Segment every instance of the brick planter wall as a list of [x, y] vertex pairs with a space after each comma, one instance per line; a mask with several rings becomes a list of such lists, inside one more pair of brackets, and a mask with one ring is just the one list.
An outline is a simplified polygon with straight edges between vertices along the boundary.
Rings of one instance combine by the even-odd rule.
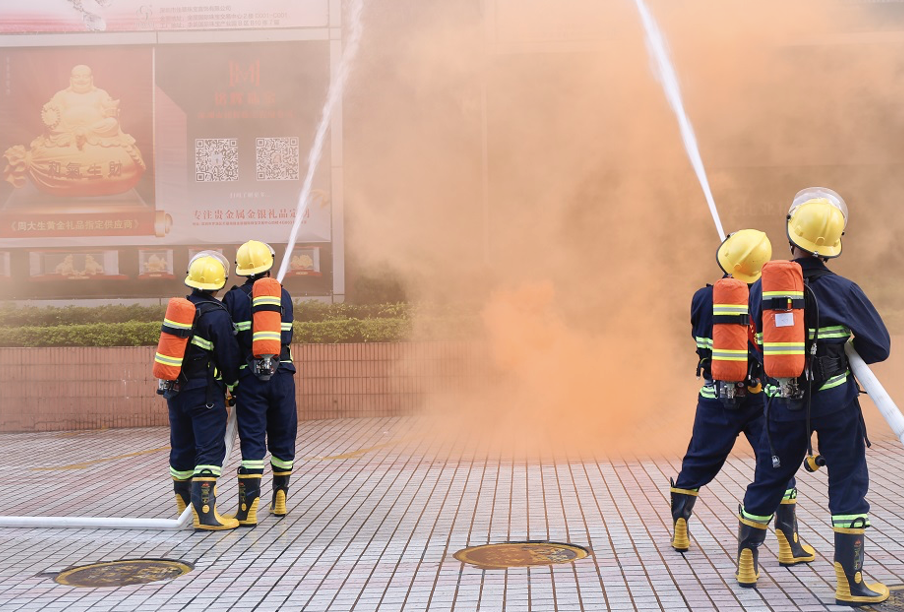
[[[168, 424], [165, 401], [155, 393], [156, 382], [151, 375], [154, 347], [84, 348], [0, 348], [0, 431], [8, 432], [164, 426]], [[297, 344], [291, 347], [299, 372], [296, 376], [298, 411], [300, 420], [352, 417], [394, 416], [412, 413], [421, 405], [426, 393], [452, 393], [480, 381], [485, 369], [478, 345], [458, 342], [436, 343]]]

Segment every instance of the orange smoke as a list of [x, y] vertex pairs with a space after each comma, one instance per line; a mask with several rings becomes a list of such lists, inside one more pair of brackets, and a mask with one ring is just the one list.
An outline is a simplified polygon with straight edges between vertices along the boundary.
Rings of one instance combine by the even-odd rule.
[[[359, 62], [352, 73], [344, 114], [350, 297], [355, 298], [355, 273], [399, 278], [412, 298], [445, 303], [464, 299], [482, 303], [486, 386], [427, 397], [426, 410], [443, 415], [443, 431], [503, 434], [525, 452], [566, 445], [588, 453], [682, 452], [689, 439], [696, 393], [694, 341], [690, 338], [689, 305], [694, 290], [720, 276], [714, 254], [719, 243], [701, 191], [682, 146], [676, 120], [650, 70], [639, 18], [629, 2], [554, 2], [401, 0], [370, 4]], [[904, 263], [896, 208], [901, 191], [901, 110], [897, 47], [871, 43], [863, 36], [878, 5], [831, 6], [821, 3], [715, 1], [669, 2], [649, 2], [668, 41], [725, 230], [755, 227], [769, 233], [777, 259], [784, 256], [784, 218], [794, 193], [807, 185], [825, 185], [843, 194], [852, 210], [844, 256], [832, 267], [859, 282], [882, 309], [901, 302], [893, 284], [874, 271], [880, 263]]]

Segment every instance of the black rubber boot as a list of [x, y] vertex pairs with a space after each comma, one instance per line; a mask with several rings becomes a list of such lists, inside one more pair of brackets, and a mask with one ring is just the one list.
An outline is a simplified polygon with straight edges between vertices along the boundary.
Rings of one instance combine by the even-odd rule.
[[192, 479], [191, 492], [191, 498], [193, 513], [193, 525], [196, 530], [223, 530], [236, 528], [239, 524], [236, 519], [219, 515], [216, 508], [216, 477], [197, 476]]
[[868, 584], [863, 581], [862, 574], [862, 569], [864, 558], [865, 528], [853, 529], [835, 527], [835, 545], [834, 564], [837, 582], [835, 600], [837, 605], [857, 607], [869, 604], [883, 602], [889, 597], [889, 589], [881, 583]]
[[286, 503], [290, 478], [292, 471], [282, 471], [280, 472], [273, 472], [273, 493], [272, 502], [270, 508], [270, 513], [277, 516], [284, 516], [287, 514]]
[[257, 525], [258, 521], [257, 516], [257, 510], [259, 505], [261, 488], [261, 479], [262, 475], [259, 473], [243, 473], [243, 468], [239, 468], [238, 477], [238, 510], [234, 518], [243, 526], [252, 526]]
[[688, 522], [692, 515], [692, 509], [697, 499], [698, 491], [685, 489], [676, 488], [674, 480], [670, 479], [671, 512], [673, 521], [673, 535], [671, 540], [671, 544], [674, 549], [679, 552], [686, 552], [689, 548], [689, 533]]
[[191, 503], [191, 487], [192, 479], [179, 479], [173, 478], [173, 486], [178, 512], [180, 516]]
[[810, 546], [802, 542], [799, 537], [796, 516], [796, 499], [782, 501], [775, 514], [775, 531], [779, 545], [779, 561], [781, 566], [790, 566], [802, 563], [812, 562], [815, 558], [815, 550]]
[[739, 522], [737, 566], [736, 578], [740, 586], [753, 589], [756, 585], [759, 573], [758, 564], [758, 548], [764, 543], [767, 531], [767, 525], [740, 517]]

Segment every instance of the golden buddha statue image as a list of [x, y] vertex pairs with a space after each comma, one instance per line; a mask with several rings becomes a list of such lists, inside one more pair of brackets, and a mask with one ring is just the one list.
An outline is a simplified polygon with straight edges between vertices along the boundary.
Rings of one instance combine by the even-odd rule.
[[3, 155], [7, 163], [3, 178], [18, 188], [24, 186], [29, 178], [41, 192], [53, 195], [71, 197], [116, 195], [133, 189], [147, 168], [133, 137], [122, 132], [119, 120], [119, 100], [114, 100], [106, 91], [95, 86], [91, 68], [85, 65], [77, 65], [71, 70], [69, 87], [58, 92], [42, 107], [41, 116], [45, 128], [44, 133], [33, 140], [28, 150], [22, 145], [11, 146]]

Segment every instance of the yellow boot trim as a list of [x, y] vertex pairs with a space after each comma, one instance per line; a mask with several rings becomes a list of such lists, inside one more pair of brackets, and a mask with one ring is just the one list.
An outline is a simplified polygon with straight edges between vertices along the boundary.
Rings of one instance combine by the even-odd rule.
[[692, 496], [694, 497], [698, 497], [700, 491], [694, 490], [685, 489], [670, 487], [670, 493], [674, 493]]
[[286, 505], [286, 496], [285, 491], [280, 490], [276, 492], [274, 504], [270, 509], [270, 513], [279, 516], [283, 516], [287, 514]]
[[[848, 580], [843, 568], [839, 562], [835, 562], [834, 565], [836, 576], [836, 589], [835, 596], [836, 602], [857, 603], [879, 603], [885, 601], [889, 596], [889, 589], [884, 584], [878, 583], [867, 583], [867, 588], [879, 594], [875, 596], [855, 596], [851, 594]], [[859, 583], [862, 579], [861, 574], [858, 570], [855, 576], [855, 580]]]
[[257, 513], [258, 506], [260, 501], [260, 497], [256, 497], [248, 512], [246, 520], [239, 520], [238, 522], [240, 525], [251, 526], [258, 524]]
[[[778, 559], [781, 565], [793, 565], [801, 563], [808, 563], [815, 560], [815, 549], [806, 544], [801, 544], [801, 548], [807, 553], [806, 556], [794, 557], [791, 546], [782, 530], [776, 529], [775, 531], [779, 545], [779, 550]], [[794, 543], [797, 544], [799, 540], [798, 534], [794, 532]]]
[[753, 551], [748, 548], [744, 548], [741, 552], [738, 563], [738, 570], [736, 576], [739, 585], [746, 587], [750, 587], [755, 586], [758, 579], [758, 572], [754, 571]]
[[178, 514], [181, 516], [187, 506], [184, 501], [181, 495], [177, 494], [174, 494], [177, 506]]
[[[214, 502], [213, 509], [206, 506], [202, 507], [202, 511], [206, 513], [212, 511], [213, 517], [219, 525], [212, 525], [202, 524], [194, 507], [192, 505], [193, 517], [193, 527], [197, 530], [226, 530], [238, 528], [239, 523], [236, 519], [229, 517], [224, 517], [218, 513]], [[216, 482], [217, 478], [197, 478], [196, 476], [195, 480], [208, 481]], [[218, 495], [217, 488], [214, 484], [213, 493], [214, 500]]]
[[739, 521], [744, 524], [751, 527], [763, 530], [767, 528], [766, 524], [748, 519], [741, 516], [739, 516]]
[[684, 518], [680, 518], [675, 522], [674, 531], [674, 536], [671, 542], [672, 547], [679, 552], [686, 552], [689, 548], [689, 537], [687, 523]]

